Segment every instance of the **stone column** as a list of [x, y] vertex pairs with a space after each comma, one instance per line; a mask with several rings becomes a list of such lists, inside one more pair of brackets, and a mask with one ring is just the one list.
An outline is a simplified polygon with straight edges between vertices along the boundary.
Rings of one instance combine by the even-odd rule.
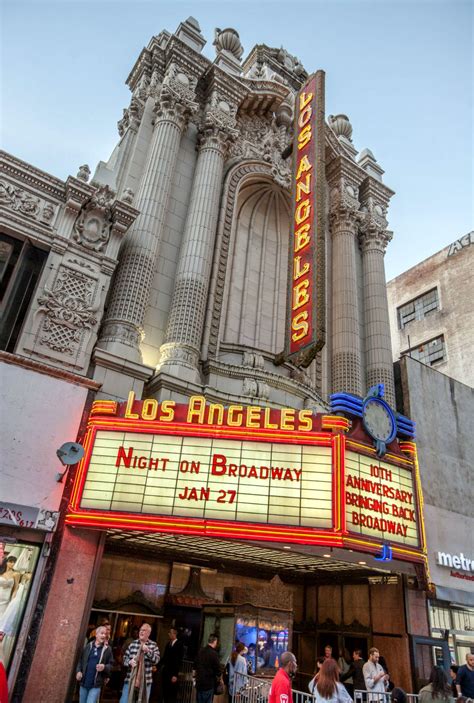
[[203, 332], [212, 259], [213, 255], [225, 155], [229, 141], [234, 137], [235, 111], [227, 102], [214, 100], [214, 107], [208, 109], [200, 134], [199, 150], [189, 208], [177, 272], [165, 343], [161, 347], [161, 357], [158, 370], [177, 376], [181, 379], [198, 383], [200, 379], [199, 368], [200, 351]]
[[164, 224], [171, 187], [173, 173], [183, 131], [192, 112], [198, 106], [193, 102], [194, 92], [190, 87], [190, 79], [172, 64], [163, 84], [160, 95], [155, 106], [156, 122], [149, 152], [139, 190], [134, 204], [140, 212], [124, 244], [103, 329], [98, 346], [132, 361], [141, 361], [140, 344], [143, 334], [142, 327], [154, 274], [155, 264]]
[[358, 222], [358, 210], [342, 205], [333, 210], [331, 214], [332, 248], [332, 383], [331, 392], [348, 392], [358, 395], [362, 395], [361, 368], [360, 320], [358, 296], [356, 257]]
[[362, 252], [364, 303], [364, 328], [366, 359], [366, 390], [378, 383], [385, 383], [385, 398], [391, 406], [395, 408], [393, 365], [384, 261], [384, 256], [387, 244], [392, 238], [392, 233], [386, 230], [369, 216], [362, 224], [359, 239]]

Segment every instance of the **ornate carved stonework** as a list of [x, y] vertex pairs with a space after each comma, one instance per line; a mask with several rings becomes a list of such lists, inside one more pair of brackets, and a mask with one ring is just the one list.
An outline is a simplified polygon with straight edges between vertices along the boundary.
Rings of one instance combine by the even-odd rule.
[[155, 102], [154, 110], [157, 120], [169, 120], [179, 124], [180, 128], [184, 129], [188, 119], [197, 112], [199, 106], [196, 100], [195, 92], [197, 83], [197, 79], [193, 75], [189, 75], [179, 68], [177, 63], [172, 62], [169, 66], [163, 81], [160, 93]]
[[135, 349], [139, 347], [140, 343], [144, 340], [145, 334], [142, 328], [127, 322], [112, 319], [108, 319], [102, 327], [100, 338], [102, 342], [117, 342], [122, 343]]
[[254, 352], [243, 351], [243, 357], [242, 366], [259, 369], [264, 369], [264, 359], [262, 355]]
[[160, 360], [160, 366], [162, 366], [168, 362], [172, 363], [177, 362], [181, 365], [187, 366], [192, 369], [196, 369], [199, 363], [199, 353], [191, 347], [180, 343], [168, 343], [160, 346], [160, 351], [161, 355]]
[[57, 209], [51, 203], [33, 195], [27, 191], [1, 178], [0, 183], [0, 205], [17, 212], [30, 218], [48, 225], [52, 222]]
[[259, 398], [263, 400], [268, 400], [270, 393], [270, 388], [268, 384], [260, 380], [253, 378], [244, 378], [242, 386], [242, 395], [251, 397], [255, 398]]
[[92, 196], [82, 207], [74, 225], [74, 232], [73, 237], [76, 242], [85, 248], [93, 251], [100, 252], [104, 251], [109, 240], [112, 223], [112, 205], [115, 194], [108, 186], [100, 186]]
[[43, 292], [38, 298], [38, 306], [37, 314], [43, 314], [45, 318], [39, 330], [39, 340], [41, 344], [57, 352], [73, 356], [77, 351], [84, 332], [97, 324], [96, 312], [98, 308], [92, 305], [96, 281], [91, 277], [62, 266], [51, 290], [45, 286]]
[[276, 574], [271, 580], [265, 587], [246, 586], [227, 588], [225, 592], [225, 599], [230, 602], [243, 604], [248, 603], [255, 606], [283, 609], [293, 611], [293, 595], [290, 588], [289, 589]]
[[388, 244], [393, 239], [393, 232], [385, 229], [372, 220], [362, 220], [360, 227], [361, 231], [359, 235], [359, 243], [362, 250], [364, 252], [375, 250], [383, 254], [385, 251]]

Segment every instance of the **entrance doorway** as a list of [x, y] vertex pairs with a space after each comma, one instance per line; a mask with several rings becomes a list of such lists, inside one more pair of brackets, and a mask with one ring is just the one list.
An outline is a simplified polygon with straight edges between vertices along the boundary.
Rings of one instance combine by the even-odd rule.
[[411, 640], [413, 667], [414, 691], [418, 691], [428, 683], [431, 671], [434, 665], [443, 666], [449, 679], [449, 669], [451, 662], [448, 640], [413, 636]]

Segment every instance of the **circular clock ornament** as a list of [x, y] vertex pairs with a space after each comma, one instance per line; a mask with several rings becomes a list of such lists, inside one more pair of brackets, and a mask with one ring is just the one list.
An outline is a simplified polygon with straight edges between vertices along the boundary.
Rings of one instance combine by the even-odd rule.
[[362, 412], [363, 423], [367, 432], [373, 439], [386, 445], [393, 441], [396, 435], [397, 430], [395, 417], [389, 405], [383, 399], [376, 397], [369, 397], [364, 402]]

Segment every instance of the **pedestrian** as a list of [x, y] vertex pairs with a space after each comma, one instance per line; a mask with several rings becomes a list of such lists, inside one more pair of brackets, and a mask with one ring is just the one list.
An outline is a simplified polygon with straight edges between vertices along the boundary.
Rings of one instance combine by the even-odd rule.
[[333, 649], [331, 645], [327, 644], [324, 649], [324, 657], [325, 659], [329, 659], [332, 658], [332, 653]]
[[339, 668], [337, 662], [331, 658], [327, 658], [322, 664], [317, 682], [313, 690], [313, 695], [317, 703], [352, 703], [352, 699], [343, 685], [339, 680]]
[[440, 666], [434, 666], [431, 670], [430, 677], [426, 686], [423, 686], [418, 695], [418, 699], [419, 703], [431, 703], [431, 701], [444, 701], [444, 703], [452, 703], [452, 692], [446, 675], [444, 669]]
[[95, 638], [92, 642], [88, 642], [84, 648], [76, 669], [76, 679], [80, 684], [80, 695], [79, 699], [80, 703], [96, 703], [99, 699], [101, 690], [109, 678], [113, 664], [113, 657], [112, 650], [106, 641], [107, 633], [106, 627], [100, 626], [95, 629]]
[[392, 691], [391, 692], [391, 699], [392, 703], [407, 703], [407, 695], [405, 691], [400, 687], [394, 687]]
[[344, 648], [343, 652], [337, 661], [339, 667], [340, 675], [343, 675], [347, 673], [350, 667], [351, 662], [351, 658], [348, 649]]
[[8, 685], [7, 681], [6, 672], [2, 661], [0, 659], [0, 703], [8, 703]]
[[[363, 672], [364, 660], [362, 657], [362, 652], [359, 648], [353, 651], [351, 664], [348, 671], [340, 677], [340, 681], [345, 683], [349, 693], [351, 696], [356, 691], [366, 691], [366, 686]], [[347, 684], [349, 683], [350, 679], [352, 679], [352, 690], [350, 690]]]
[[319, 678], [320, 672], [321, 667], [325, 660], [325, 657], [319, 657], [316, 662], [316, 670], [313, 677], [309, 683], [308, 686], [309, 690], [313, 695], [314, 688]]
[[295, 676], [297, 668], [297, 661], [295, 655], [291, 652], [287, 651], [282, 653], [280, 660], [280, 666], [272, 682], [268, 699], [268, 703], [293, 703], [292, 692], [292, 678]]
[[474, 654], [469, 652], [466, 656], [466, 664], [459, 667], [456, 679], [456, 685], [458, 696], [462, 696], [473, 699], [474, 697]]
[[389, 675], [384, 670], [379, 661], [380, 654], [378, 649], [374, 647], [369, 650], [369, 656], [368, 660], [363, 666], [363, 672], [366, 688], [369, 693], [368, 700], [373, 701], [383, 700], [388, 686]]
[[196, 690], [196, 699], [197, 703], [212, 703], [215, 692], [221, 678], [221, 667], [218, 652], [217, 654], [218, 638], [215, 634], [210, 634], [208, 640], [207, 645], [200, 650], [194, 663], [194, 674]]
[[450, 666], [450, 671], [449, 671], [451, 682], [452, 696], [456, 699], [458, 696], [458, 694], [455, 682], [459, 668], [459, 666], [454, 664]]
[[245, 644], [239, 642], [232, 653], [229, 661], [228, 672], [228, 683], [230, 700], [232, 700], [246, 682], [247, 680], [247, 662], [244, 657], [248, 650]]
[[184, 652], [182, 642], [178, 641], [176, 628], [171, 627], [168, 632], [169, 641], [167, 643], [163, 655], [160, 661], [160, 668], [162, 668], [162, 679], [163, 699], [165, 703], [175, 703], [177, 698], [178, 688], [178, 677], [182, 664]]
[[157, 644], [150, 639], [151, 627], [148, 623], [143, 623], [140, 628], [138, 638], [129, 645], [124, 655], [123, 664], [128, 669], [123, 688], [120, 703], [148, 703], [151, 691], [153, 667], [158, 664], [160, 657], [160, 653]]

